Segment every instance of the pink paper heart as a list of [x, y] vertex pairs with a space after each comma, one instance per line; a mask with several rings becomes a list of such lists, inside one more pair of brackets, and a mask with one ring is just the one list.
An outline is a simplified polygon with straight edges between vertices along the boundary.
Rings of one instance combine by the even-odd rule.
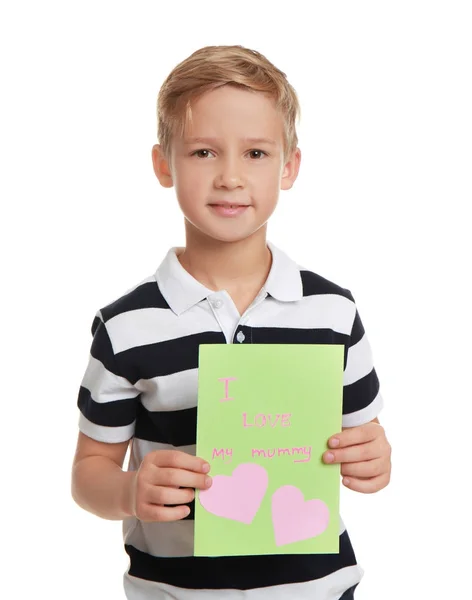
[[322, 500], [316, 499], [305, 501], [303, 494], [297, 487], [288, 485], [277, 489], [272, 498], [272, 515], [276, 544], [278, 546], [312, 538], [324, 532], [329, 522], [329, 510], [327, 506]]
[[208, 489], [199, 492], [199, 500], [204, 509], [215, 515], [248, 524], [252, 522], [259, 508], [268, 486], [268, 473], [262, 466], [252, 463], [244, 463], [235, 468], [231, 476], [221, 475], [214, 476], [212, 486]]

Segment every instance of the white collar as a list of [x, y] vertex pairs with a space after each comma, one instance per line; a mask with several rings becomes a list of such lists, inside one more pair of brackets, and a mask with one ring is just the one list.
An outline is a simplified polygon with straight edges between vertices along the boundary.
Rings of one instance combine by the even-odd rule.
[[[176, 315], [179, 315], [215, 293], [214, 291], [207, 288], [184, 269], [177, 257], [177, 247], [170, 249], [155, 274], [160, 291], [170, 307]], [[303, 295], [303, 289], [299, 266], [283, 252], [268, 241], [267, 245], [272, 255], [272, 265], [267, 279], [263, 287], [268, 294], [277, 300], [284, 302], [299, 301]]]

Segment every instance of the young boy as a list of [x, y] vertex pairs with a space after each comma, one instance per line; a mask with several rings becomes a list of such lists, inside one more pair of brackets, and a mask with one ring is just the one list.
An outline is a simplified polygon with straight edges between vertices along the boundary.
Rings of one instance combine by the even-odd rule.
[[[80, 430], [72, 477], [72, 496], [81, 507], [103, 518], [123, 520], [125, 548], [131, 563], [123, 581], [128, 599], [208, 600], [246, 598], [252, 600], [293, 599], [334, 600], [351, 598], [362, 575], [345, 529], [341, 526], [339, 554], [293, 555], [203, 558], [193, 557], [193, 503], [195, 490], [210, 487], [209, 465], [195, 455], [198, 351], [200, 343], [269, 344], [278, 343], [341, 344], [345, 346], [343, 409], [343, 432], [333, 432], [322, 460], [340, 464], [344, 485], [359, 492], [372, 493], [388, 485], [390, 473], [390, 446], [376, 417], [383, 405], [369, 347], [351, 292], [299, 266], [266, 239], [267, 222], [277, 203], [280, 189], [289, 190], [297, 178], [301, 157], [295, 127], [299, 109], [296, 93], [283, 74], [262, 55], [237, 45], [202, 48], [173, 69], [161, 88], [158, 101], [158, 144], [152, 149], [153, 168], [162, 187], [173, 187], [185, 218], [186, 246], [171, 249], [155, 273], [99, 312], [93, 321], [91, 355], [79, 393]], [[128, 472], [121, 469], [130, 440], [132, 444]]]

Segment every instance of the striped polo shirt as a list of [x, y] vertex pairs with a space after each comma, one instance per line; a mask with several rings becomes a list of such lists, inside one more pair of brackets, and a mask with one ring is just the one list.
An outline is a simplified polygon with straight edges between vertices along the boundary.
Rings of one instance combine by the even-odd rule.
[[[365, 424], [377, 416], [382, 406], [379, 383], [373, 364], [371, 351], [352, 295], [349, 291], [298, 265], [273, 244], [267, 243], [273, 257], [270, 273], [262, 289], [242, 317], [226, 290], [212, 291], [193, 278], [178, 261], [179, 248], [172, 248], [154, 274], [99, 311], [93, 320], [90, 359], [80, 387], [78, 400], [80, 431], [100, 442], [115, 443], [132, 439], [128, 469], [136, 470], [147, 453], [160, 449], [176, 449], [195, 455], [199, 344], [344, 344], [343, 427]], [[236, 556], [238, 557], [193, 557], [193, 538], [194, 513], [193, 508], [186, 519], [168, 523], [146, 523], [130, 517], [123, 522], [124, 546], [131, 562], [123, 578], [127, 599], [215, 600], [219, 599], [280, 600], [296, 599], [339, 600], [344, 592], [358, 583], [362, 576], [346, 530], [341, 520], [339, 554]]]

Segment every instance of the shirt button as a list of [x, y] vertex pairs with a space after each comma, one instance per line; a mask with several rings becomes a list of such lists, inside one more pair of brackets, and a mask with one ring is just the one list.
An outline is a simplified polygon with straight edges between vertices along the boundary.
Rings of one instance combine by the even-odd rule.
[[245, 340], [245, 336], [243, 332], [241, 331], [239, 331], [236, 337], [236, 338], [239, 343], [241, 343]]
[[223, 301], [219, 299], [218, 299], [213, 302], [213, 306], [217, 309], [221, 308], [223, 305]]
[[248, 317], [243, 317], [240, 321], [241, 325], [245, 325], [248, 321]]

